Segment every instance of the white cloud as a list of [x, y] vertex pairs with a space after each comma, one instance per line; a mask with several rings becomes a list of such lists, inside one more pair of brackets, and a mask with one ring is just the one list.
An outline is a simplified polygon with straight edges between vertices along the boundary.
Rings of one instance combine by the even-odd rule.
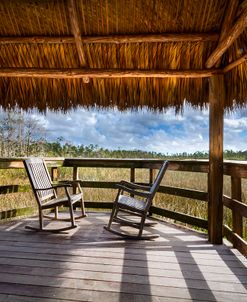
[[[164, 153], [176, 153], [185, 152], [192, 153], [198, 151], [206, 151], [209, 149], [208, 136], [209, 129], [208, 128], [209, 113], [207, 109], [200, 111], [186, 106], [182, 114], [175, 114], [174, 110], [170, 109], [163, 113], [154, 113], [146, 110], [130, 112], [120, 112], [116, 110], [91, 110], [79, 109], [66, 114], [60, 113], [49, 112], [45, 115], [38, 115], [39, 120], [47, 130], [47, 139], [54, 140], [59, 137], [64, 137], [65, 141], [73, 143], [77, 145], [81, 144], [85, 145], [94, 144], [110, 149], [139, 149]], [[242, 150], [247, 150], [247, 110], [242, 110], [225, 116], [225, 124], [224, 145], [225, 149]]]

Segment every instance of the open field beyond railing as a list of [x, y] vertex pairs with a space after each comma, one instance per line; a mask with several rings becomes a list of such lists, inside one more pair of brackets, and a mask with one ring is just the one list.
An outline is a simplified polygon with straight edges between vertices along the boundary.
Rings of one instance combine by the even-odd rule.
[[[46, 161], [50, 169], [53, 180], [76, 179], [81, 179], [81, 183], [84, 189], [86, 203], [86, 207], [93, 208], [110, 209], [116, 193], [115, 183], [123, 179], [143, 183], [152, 183], [156, 172], [160, 165], [161, 160], [131, 159], [79, 159], [47, 158]], [[152, 214], [167, 218], [202, 229], [207, 229], [208, 174], [208, 162], [196, 160], [183, 160], [178, 161], [170, 161], [169, 169], [156, 196], [151, 210]], [[247, 162], [224, 162], [224, 169], [224, 234], [242, 253], [247, 254], [247, 245], [243, 238], [247, 239]], [[12, 218], [17, 216], [35, 214], [36, 206], [21, 159], [0, 159], [0, 219]]]

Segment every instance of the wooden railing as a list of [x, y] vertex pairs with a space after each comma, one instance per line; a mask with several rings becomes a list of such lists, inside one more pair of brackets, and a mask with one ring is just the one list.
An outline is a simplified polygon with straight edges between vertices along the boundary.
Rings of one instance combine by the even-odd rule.
[[[231, 176], [231, 197], [223, 195], [223, 204], [232, 211], [232, 229], [225, 225], [223, 226], [224, 234], [233, 244], [237, 248], [244, 254], [247, 255], [247, 244], [243, 237], [243, 217], [247, 217], [247, 205], [241, 202], [241, 178], [247, 178], [247, 163], [241, 162], [224, 162], [224, 174]], [[130, 170], [130, 181], [136, 181], [136, 169], [149, 169], [149, 183], [152, 184], [154, 177], [154, 170], [159, 168], [162, 161], [153, 159], [106, 159], [52, 158], [47, 158], [46, 161], [51, 168], [51, 175], [53, 180], [57, 180], [59, 167], [71, 167], [73, 170], [72, 175], [72, 179], [78, 179], [78, 170], [80, 167], [97, 168], [110, 168], [119, 169], [124, 168]], [[175, 212], [170, 210], [158, 207], [151, 206], [150, 213], [166, 217], [201, 228], [207, 229], [208, 224], [207, 220], [182, 213]], [[198, 160], [181, 160], [177, 161], [169, 161], [169, 170], [178, 171], [208, 173], [209, 167], [208, 161]], [[162, 186], [158, 189], [160, 193], [178, 196], [198, 200], [204, 202], [208, 202], [208, 192], [171, 186]], [[116, 182], [111, 181], [81, 181], [81, 185], [85, 188], [115, 188]], [[0, 186], [0, 194], [16, 193], [21, 192], [25, 192], [30, 189], [30, 185], [10, 185], [6, 186]], [[0, 159], [0, 169], [23, 168], [22, 159]], [[112, 202], [98, 202], [86, 201], [86, 207], [93, 208], [106, 208], [110, 209], [112, 206]], [[16, 209], [0, 213], [0, 218], [12, 217], [20, 214], [25, 213], [25, 209]]]
[[231, 210], [232, 214], [232, 229], [228, 226], [224, 224], [224, 234], [230, 242], [232, 242], [234, 247], [241, 251], [243, 254], [247, 256], [247, 242], [243, 238], [243, 218], [247, 216], [247, 205], [242, 202], [242, 195], [241, 178], [247, 178], [247, 163], [239, 162], [224, 162], [224, 175], [227, 175], [231, 177], [231, 196], [223, 195], [223, 205]]

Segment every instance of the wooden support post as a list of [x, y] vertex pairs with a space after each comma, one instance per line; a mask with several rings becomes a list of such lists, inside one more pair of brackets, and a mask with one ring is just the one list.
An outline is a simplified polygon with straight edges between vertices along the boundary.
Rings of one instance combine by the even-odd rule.
[[208, 191], [209, 200], [208, 201], [208, 233], [210, 242], [216, 244], [221, 244], [222, 242], [223, 209], [223, 204], [222, 200], [223, 194], [223, 131], [224, 109], [224, 102], [225, 94], [224, 79], [224, 75], [217, 75], [209, 79], [209, 102], [210, 106], [209, 115], [209, 168]]
[[[239, 236], [243, 237], [243, 220], [241, 214], [233, 209], [232, 214], [233, 228], [233, 232], [237, 233]], [[235, 199], [241, 202], [241, 178], [232, 176], [231, 179], [231, 195], [232, 199]]]

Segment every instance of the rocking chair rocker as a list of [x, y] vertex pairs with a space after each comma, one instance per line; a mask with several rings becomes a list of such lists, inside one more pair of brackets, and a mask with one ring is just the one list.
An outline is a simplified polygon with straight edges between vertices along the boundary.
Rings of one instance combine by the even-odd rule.
[[[122, 181], [115, 186], [119, 189], [115, 200], [113, 206], [113, 208], [108, 225], [103, 228], [113, 233], [124, 237], [130, 239], [154, 239], [160, 236], [156, 234], [151, 234], [143, 235], [143, 230], [144, 226], [151, 226], [156, 223], [151, 222], [145, 223], [146, 218], [153, 199], [157, 191], [165, 173], [168, 167], [168, 162], [164, 161], [152, 186], [140, 185], [132, 183], [126, 181]], [[138, 235], [135, 235], [116, 230], [116, 228], [112, 229], [112, 222], [120, 223], [120, 225], [127, 225], [139, 229]], [[131, 219], [126, 219], [118, 215], [119, 212], [123, 212], [131, 215]], [[140, 222], [132, 219], [132, 215], [140, 217]], [[125, 192], [129, 193], [127, 196]]]
[[[45, 163], [43, 159], [39, 158], [30, 158], [23, 161], [36, 199], [38, 204], [39, 216], [39, 228], [31, 226], [26, 226], [25, 228], [38, 231], [59, 232], [69, 230], [77, 227], [75, 223], [75, 219], [78, 219], [86, 216], [84, 206], [83, 193], [81, 189], [79, 181], [75, 181], [68, 182], [61, 184], [53, 185], [47, 168]], [[71, 222], [71, 226], [60, 228], [52, 229], [48, 228], [44, 228], [44, 217], [55, 220], [69, 221]], [[58, 219], [58, 206], [69, 206], [70, 218], [68, 219]], [[73, 205], [80, 200], [82, 215], [75, 217], [73, 209]], [[70, 194], [69, 189], [74, 182], [79, 189], [79, 193], [75, 194]], [[43, 210], [47, 209], [55, 209], [55, 213], [53, 217], [43, 215]], [[66, 194], [62, 197], [57, 197], [56, 188], [64, 188]]]

